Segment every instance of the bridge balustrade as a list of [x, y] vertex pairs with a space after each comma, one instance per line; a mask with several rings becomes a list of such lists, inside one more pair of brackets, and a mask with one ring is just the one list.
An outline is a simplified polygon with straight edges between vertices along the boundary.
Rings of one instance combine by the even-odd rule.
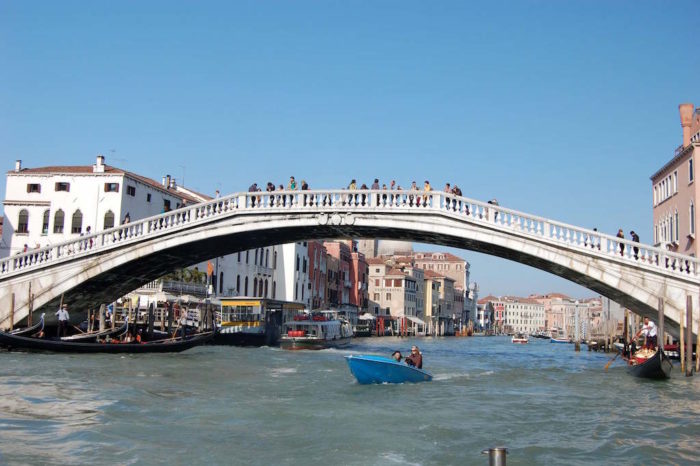
[[283, 191], [238, 193], [185, 207], [50, 246], [6, 258], [0, 261], [0, 277], [31, 269], [43, 267], [55, 262], [86, 256], [188, 227], [195, 224], [246, 212], [270, 211], [321, 212], [345, 211], [437, 213], [481, 225], [487, 225], [495, 231], [509, 232], [546, 240], [589, 254], [607, 256], [624, 262], [640, 264], [674, 274], [698, 276], [698, 259], [651, 246], [511, 210], [497, 205], [474, 200], [439, 191], [383, 190], [314, 190], [310, 191]]

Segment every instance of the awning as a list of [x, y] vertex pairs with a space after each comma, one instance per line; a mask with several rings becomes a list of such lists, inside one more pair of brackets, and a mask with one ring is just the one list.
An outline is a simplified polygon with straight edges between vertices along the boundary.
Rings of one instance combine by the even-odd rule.
[[419, 325], [425, 326], [426, 324], [424, 321], [419, 318], [412, 316], [406, 316], [410, 321], [415, 323]]
[[364, 313], [357, 318], [360, 320], [376, 320], [376, 317], [368, 313]]

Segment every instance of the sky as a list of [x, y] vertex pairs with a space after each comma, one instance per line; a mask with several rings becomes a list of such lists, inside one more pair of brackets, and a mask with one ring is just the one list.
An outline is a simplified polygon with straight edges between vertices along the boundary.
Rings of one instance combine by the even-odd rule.
[[[642, 242], [652, 241], [651, 174], [669, 160], [682, 140], [677, 104], [688, 102], [700, 105], [700, 60], [697, 53], [697, 24], [700, 2], [604, 1], [351, 1], [76, 1], [0, 1], [0, 166], [9, 171], [20, 158], [26, 168], [50, 165], [89, 165], [102, 153], [110, 164], [159, 180], [169, 173], [183, 185], [207, 193], [244, 191], [252, 182], [285, 184], [291, 174], [314, 189], [346, 187], [351, 177], [368, 184], [396, 179], [403, 186], [426, 179], [440, 189], [447, 182], [458, 184], [466, 197], [483, 200], [497, 198], [502, 206], [613, 234], [620, 228], [638, 231]], [[471, 279], [479, 283], [481, 293], [521, 295], [557, 291], [584, 298], [594, 293], [558, 277], [511, 261], [467, 251], [450, 250], [471, 262]], [[416, 245], [417, 250], [446, 250], [431, 245]]]

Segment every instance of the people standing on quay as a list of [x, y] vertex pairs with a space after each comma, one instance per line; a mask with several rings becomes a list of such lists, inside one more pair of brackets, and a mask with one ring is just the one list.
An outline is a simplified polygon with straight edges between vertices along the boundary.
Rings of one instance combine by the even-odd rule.
[[[621, 239], [622, 239], [626, 238], [624, 236], [623, 230], [624, 229], [620, 228], [616, 236]], [[620, 255], [623, 256], [624, 256], [624, 251], [625, 245], [621, 242], [619, 243]]]
[[67, 327], [69, 319], [69, 315], [67, 309], [67, 304], [64, 303], [55, 314], [58, 318], [58, 322], [57, 337], [67, 336]]
[[[639, 243], [640, 239], [638, 235], [637, 235], [634, 230], [630, 231], [630, 235], [633, 242]], [[635, 260], [639, 259], [638, 258], [639, 249], [637, 246], [633, 246], [633, 251]]]

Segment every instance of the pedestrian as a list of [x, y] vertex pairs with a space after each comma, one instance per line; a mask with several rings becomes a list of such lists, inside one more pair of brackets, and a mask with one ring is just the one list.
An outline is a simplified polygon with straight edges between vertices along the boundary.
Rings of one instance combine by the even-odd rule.
[[[306, 191], [309, 190], [309, 187], [306, 181], [302, 179], [301, 184], [301, 189], [302, 191]], [[311, 205], [310, 196], [307, 196], [305, 193], [303, 196], [303, 205], [306, 206], [307, 204], [307, 199], [309, 199], [309, 205]]]
[[[499, 203], [497, 199], [496, 198], [490, 199], [492, 200], [487, 201], [487, 203], [492, 205], [499, 206]], [[494, 222], [498, 221], [497, 220], [498, 212], [495, 208], [494, 210]]]
[[[361, 197], [361, 204], [364, 206], [366, 202], [366, 194], [362, 194]], [[360, 188], [362, 190], [366, 190], [368, 189], [367, 185], [363, 183]]]
[[429, 181], [427, 179], [424, 183], [424, 189], [423, 187], [424, 192], [423, 201], [424, 206], [427, 207], [428, 203], [428, 196], [429, 196], [432, 189]]
[[58, 325], [57, 336], [59, 337], [66, 336], [67, 332], [67, 327], [69, 319], [69, 315], [67, 309], [67, 304], [64, 303], [55, 314], [58, 320]]
[[287, 189], [292, 191], [297, 189], [297, 184], [294, 176], [290, 176], [290, 179], [288, 183]]
[[[640, 239], [638, 235], [637, 235], [634, 230], [630, 231], [631, 238], [633, 242], [639, 243]], [[638, 258], [639, 249], [637, 246], [633, 246], [633, 251], [635, 260], [639, 259]]]
[[[453, 194], [452, 189], [450, 183], [446, 183], [444, 188], [443, 191], [445, 194]], [[446, 197], [445, 200], [444, 204], [446, 209], [449, 210], [451, 204], [451, 200]]]
[[122, 224], [126, 224], [130, 223], [130, 215], [128, 211], [125, 215], [124, 220], [123, 218]]
[[[412, 181], [411, 185], [409, 189], [411, 191], [419, 191], [418, 187], [417, 186], [416, 181]], [[409, 206], [413, 206], [414, 202], [414, 195], [410, 194], [412, 195], [409, 195]], [[415, 202], [419, 205], [419, 198], [417, 198]]]
[[[86, 245], [88, 248], [92, 248], [93, 244], [93, 238], [91, 237], [86, 240]], [[87, 226], [85, 235], [88, 236], [89, 236], [92, 234], [91, 230], [91, 226]]]
[[[621, 242], [619, 243], [620, 255], [623, 256], [624, 256], [624, 251], [625, 245]], [[620, 228], [616, 236], [621, 239], [624, 239], [624, 235], [623, 230], [624, 229]]]
[[[282, 194], [278, 195], [278, 205], [286, 206], [286, 196]], [[283, 184], [280, 184], [278, 187], [278, 191], [284, 191], [284, 189], [285, 189]]]
[[[257, 183], [254, 183], [249, 187], [248, 192], [256, 193], [258, 189]], [[255, 207], [255, 201], [256, 197], [254, 196], [250, 196], [251, 207]]]
[[221, 198], [220, 197], [220, 192], [217, 188], [217, 190], [215, 190], [215, 199]]
[[[383, 193], [382, 196], [382, 205], [386, 205], [387, 201], [387, 194]], [[382, 189], [383, 191], [387, 191], [387, 186], [384, 182], [384, 184], [382, 184]]]
[[[452, 194], [458, 198], [462, 198], [462, 192], [460, 188], [456, 185], [454, 185], [452, 190]], [[453, 199], [453, 210], [457, 210], [457, 206], [459, 206], [459, 210], [461, 211], [462, 206], [462, 202], [461, 200]]]

